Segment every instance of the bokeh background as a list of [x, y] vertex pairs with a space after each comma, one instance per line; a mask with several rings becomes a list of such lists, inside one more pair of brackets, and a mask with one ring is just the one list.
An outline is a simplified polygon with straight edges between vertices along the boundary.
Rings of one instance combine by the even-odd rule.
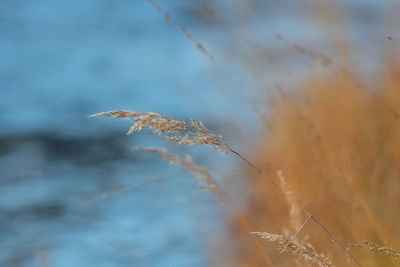
[[[170, 166], [152, 155], [129, 151], [132, 146], [157, 146], [192, 155], [221, 181], [228, 185], [238, 202], [246, 202], [246, 183], [243, 179], [243, 164], [232, 156], [222, 156], [205, 148], [177, 147], [148, 134], [125, 135], [130, 122], [108, 119], [88, 119], [89, 114], [118, 109], [156, 112], [182, 120], [194, 119], [203, 121], [210, 129], [225, 136], [230, 144], [248, 156], [256, 145], [252, 142], [264, 132], [263, 116], [267, 115], [273, 87], [277, 83], [284, 88], [295, 87], [301, 78], [311, 73], [328, 72], [321, 65], [273, 36], [278, 33], [292, 42], [331, 56], [346, 66], [358, 66], [350, 71], [367, 77], [383, 67], [377, 63], [385, 57], [387, 49], [396, 43], [387, 41], [387, 36], [398, 37], [400, 1], [353, 0], [345, 1], [273, 1], [251, 0], [223, 1], [197, 0], [193, 1], [159, 0], [160, 11], [148, 1], [89, 0], [76, 2], [57, 0], [21, 1], [3, 0], [0, 4], [0, 112], [0, 266], [208, 266], [216, 264], [214, 247], [218, 247], [221, 259], [229, 258], [231, 249], [221, 242], [228, 233], [227, 210], [217, 204], [214, 196], [197, 188], [196, 183], [180, 167]], [[179, 28], [182, 24], [207, 50], [215, 59], [211, 61]], [[166, 20], [161, 12], [168, 12], [173, 20]]]

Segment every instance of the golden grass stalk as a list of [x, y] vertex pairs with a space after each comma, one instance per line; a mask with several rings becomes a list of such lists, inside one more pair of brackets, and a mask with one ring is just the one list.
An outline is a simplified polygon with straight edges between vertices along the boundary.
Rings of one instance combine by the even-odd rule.
[[296, 231], [301, 228], [302, 222], [302, 210], [295, 196], [294, 197], [294, 192], [292, 188], [287, 182], [285, 177], [284, 176], [282, 171], [278, 171], [277, 174], [280, 181], [280, 186], [286, 198], [289, 208], [290, 217], [289, 221], [292, 231]]
[[309, 56], [312, 58], [316, 59], [321, 65], [328, 67], [336, 71], [333, 72], [337, 72], [342, 71], [342, 67], [341, 69], [338, 65], [337, 66], [333, 60], [326, 56], [317, 52], [307, 49], [295, 43], [289, 41], [281, 35], [279, 34], [275, 34], [274, 37], [279, 40], [283, 42], [294, 49], [298, 52]]
[[[208, 58], [211, 62], [216, 63], [215, 60], [214, 56], [207, 50], [203, 44], [196, 40], [190, 32], [182, 25], [178, 23], [175, 23], [175, 25], [183, 34], [190, 42], [192, 42], [195, 47]], [[172, 21], [172, 16], [168, 13], [163, 10], [160, 5], [157, 4], [156, 1], [152, 0], [146, 0], [149, 4], [153, 6], [157, 11], [161, 13], [166, 21]]]
[[163, 179], [161, 178], [155, 178], [151, 179], [145, 179], [135, 184], [130, 184], [113, 187], [110, 191], [104, 192], [87, 199], [87, 203], [91, 204], [99, 200], [104, 199], [116, 194], [138, 187], [142, 185], [146, 185], [155, 182], [161, 181]]
[[[201, 122], [193, 120], [189, 123], [172, 119], [153, 112], [138, 112], [117, 110], [95, 114], [89, 117], [113, 117], [127, 119], [133, 119], [134, 124], [133, 124], [128, 132], [130, 134], [144, 129], [148, 129], [161, 136], [165, 139], [179, 144], [202, 145], [208, 145], [225, 154], [229, 152], [233, 153], [239, 157], [258, 172], [259, 174], [263, 174], [263, 172], [245, 158], [238, 152], [232, 149], [224, 139], [222, 136], [218, 136], [209, 131], [207, 127]], [[329, 236], [331, 240], [338, 244], [343, 250], [358, 266], [362, 266], [354, 256], [348, 251], [344, 247], [322, 223], [306, 209], [302, 207], [302, 211], [310, 217], [306, 222], [307, 224], [310, 218]], [[284, 194], [285, 194], [277, 183], [272, 178], [267, 177], [269, 182], [273, 184], [277, 190]], [[183, 164], [187, 164], [177, 159], [169, 156], [170, 160], [177, 160], [178, 163]], [[305, 225], [302, 226], [295, 235], [299, 234]], [[158, 154], [167, 156], [168, 155], [159, 151]], [[157, 151], [157, 149], [153, 149], [153, 153]], [[284, 253], [285, 249], [281, 252]]]
[[[341, 78], [354, 84], [354, 89], [363, 89], [366, 93], [371, 95], [376, 102], [383, 107], [384, 110], [392, 116], [396, 120], [400, 119], [400, 115], [395, 108], [388, 104], [386, 100], [379, 94], [375, 93], [375, 91], [371, 90], [364, 85], [357, 77], [344, 67], [341, 66], [337, 63], [328, 57], [322, 54], [305, 48], [284, 38], [282, 35], [276, 34], [273, 36], [287, 45], [291, 47], [300, 53], [308, 56], [314, 59], [318, 62], [323, 66], [327, 68], [334, 74]], [[388, 37], [388, 39], [396, 42], [398, 41], [392, 38], [393, 37]]]
[[163, 158], [171, 164], [178, 165], [183, 167], [195, 178], [198, 183], [200, 188], [204, 190], [208, 191], [214, 194], [217, 198], [220, 203], [224, 203], [228, 200], [226, 194], [212, 175], [204, 168], [200, 166], [195, 163], [190, 155], [187, 155], [183, 158], [179, 157], [179, 156], [164, 149], [155, 148], [151, 147], [136, 147], [131, 150], [138, 151], [145, 151], [157, 154]]
[[[283, 170], [285, 175], [290, 179], [290, 185], [298, 198], [307, 210], [312, 211], [329, 231], [338, 236], [337, 240], [375, 240], [378, 236], [388, 241], [388, 245], [382, 246], [365, 243], [354, 245], [350, 251], [359, 258], [364, 266], [398, 266], [397, 251], [390, 249], [398, 246], [399, 228], [400, 179], [398, 179], [400, 154], [399, 143], [400, 125], [387, 110], [383, 103], [391, 107], [399, 106], [400, 67], [392, 60], [383, 64], [383, 71], [374, 76], [382, 79], [378, 85], [374, 85], [374, 94], [379, 94], [379, 102], [367, 88], [360, 89], [357, 84], [347, 79], [332, 75], [319, 76], [315, 75], [305, 81], [301, 92], [287, 93], [287, 97], [277, 98], [272, 107], [267, 122], [272, 128], [259, 141], [258, 150], [254, 157], [256, 166], [261, 166], [264, 172], [270, 176], [274, 176], [277, 170]], [[281, 211], [286, 208], [287, 202], [280, 201], [274, 191], [264, 185], [262, 180], [250, 179], [250, 198], [245, 215], [252, 224], [267, 228], [269, 232], [278, 232], [288, 221], [288, 214]], [[331, 245], [331, 240], [323, 238], [315, 233], [316, 228], [307, 228], [311, 242], [320, 252], [323, 248], [330, 249], [332, 262], [340, 266], [351, 266], [347, 258], [336, 252], [338, 248]], [[257, 261], [254, 265], [245, 265], [257, 256], [248, 250], [236, 257], [242, 266], [261, 266], [261, 261]], [[360, 247], [379, 253], [364, 253], [354, 247]], [[314, 142], [314, 135], [320, 136], [320, 141]], [[390, 253], [391, 257], [382, 257]]]
[[254, 232], [250, 233], [262, 238], [272, 242], [276, 242], [279, 244], [278, 249], [285, 249], [294, 255], [302, 257], [308, 262], [317, 264], [321, 267], [334, 267], [334, 265], [325, 255], [321, 253], [317, 253], [311, 246], [303, 246], [293, 242], [289, 238], [282, 235], [265, 232]]
[[[134, 123], [128, 132], [130, 134], [143, 129], [147, 129], [161, 136], [165, 139], [179, 144], [202, 145], [206, 145], [210, 146], [224, 154], [229, 152], [234, 154], [260, 173], [262, 172], [238, 152], [232, 149], [223, 138], [222, 136], [218, 136], [210, 132], [204, 124], [198, 121], [193, 120], [189, 123], [172, 119], [153, 112], [147, 112], [145, 113], [118, 110], [94, 114], [89, 117], [113, 117], [125, 119], [132, 119]], [[211, 181], [211, 178], [204, 177], [212, 177], [199, 167], [190, 160], [183, 160], [178, 157], [168, 154], [168, 152], [156, 149], [150, 150], [157, 153], [173, 163], [184, 166], [195, 175], [202, 174], [197, 178], [206, 179], [207, 183], [203, 184], [203, 189], [212, 190], [220, 202], [227, 201], [226, 196], [217, 184]], [[242, 226], [248, 231], [253, 230], [247, 220], [240, 213], [238, 216]], [[254, 239], [257, 247], [266, 262], [270, 262], [269, 258], [256, 239]], [[238, 213], [236, 208], [232, 207], [235, 213]]]
[[113, 117], [127, 119], [133, 119], [134, 124], [133, 124], [128, 132], [130, 134], [144, 129], [148, 129], [157, 134], [162, 136], [164, 139], [175, 142], [179, 144], [200, 145], [206, 145], [210, 146], [224, 154], [230, 152], [237, 153], [236, 151], [232, 150], [222, 136], [218, 136], [209, 131], [207, 127], [202, 122], [193, 120], [189, 123], [172, 119], [153, 112], [135, 112], [118, 110], [116, 111], [105, 112], [92, 115], [89, 117]]
[[133, 119], [134, 124], [131, 127], [127, 134], [131, 134], [144, 129], [148, 129], [161, 136], [165, 139], [179, 144], [200, 145], [209, 145], [223, 154], [230, 152], [236, 155], [249, 165], [260, 173], [263, 172], [255, 166], [238, 152], [230, 147], [230, 146], [221, 135], [216, 135], [210, 131], [201, 121], [191, 120], [189, 123], [172, 119], [153, 112], [139, 112], [116, 110], [117, 111], [112, 111], [94, 114], [89, 117], [113, 117], [125, 119]]
[[[163, 158], [171, 164], [178, 165], [186, 168], [189, 173], [195, 177], [198, 182], [201, 189], [211, 192], [218, 200], [220, 204], [229, 204], [229, 205], [235, 215], [240, 218], [240, 223], [246, 231], [251, 231], [252, 228], [247, 219], [242, 216], [238, 214], [238, 210], [234, 204], [226, 193], [220, 186], [213, 176], [204, 168], [195, 163], [192, 158], [188, 155], [183, 159], [177, 155], [166, 150], [157, 148], [147, 147], [137, 147], [132, 150], [139, 151], [145, 151], [155, 153]], [[254, 244], [258, 251], [259, 250], [262, 255], [263, 259], [269, 264], [271, 263], [270, 259], [264, 250], [263, 251], [262, 244], [254, 237]]]
[[367, 250], [376, 252], [395, 258], [400, 259], [400, 251], [397, 250], [393, 248], [379, 245], [375, 243], [368, 241], [364, 241], [361, 243], [347, 243], [348, 246], [353, 247], [362, 248]]

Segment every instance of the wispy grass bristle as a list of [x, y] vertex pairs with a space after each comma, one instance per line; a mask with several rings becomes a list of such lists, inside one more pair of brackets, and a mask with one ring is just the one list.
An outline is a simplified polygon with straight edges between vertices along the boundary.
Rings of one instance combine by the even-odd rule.
[[294, 192], [292, 188], [287, 182], [285, 177], [284, 176], [282, 171], [278, 171], [277, 174], [280, 181], [280, 186], [284, 194], [289, 207], [289, 211], [290, 215], [289, 223], [292, 231], [294, 232], [296, 231], [301, 227], [302, 223], [302, 210], [295, 196], [294, 197]]
[[127, 133], [130, 134], [145, 129], [151, 130], [154, 133], [160, 135], [165, 139], [179, 144], [200, 145], [207, 145], [212, 147], [222, 153], [225, 154], [229, 152], [234, 152], [221, 135], [218, 136], [213, 133], [200, 121], [192, 120], [189, 123], [172, 119], [153, 112], [135, 112], [118, 110], [116, 111], [112, 111], [95, 114], [89, 117], [113, 117], [127, 119], [133, 119], [134, 124], [131, 127]]
[[[89, 117], [112, 117], [128, 119], [133, 119], [134, 123], [128, 132], [130, 134], [144, 129], [148, 129], [161, 136], [165, 139], [179, 144], [202, 145], [208, 145], [225, 154], [229, 152], [233, 153], [253, 168], [260, 174], [263, 174], [263, 170], [259, 169], [239, 153], [231, 148], [222, 136], [217, 136], [209, 131], [207, 127], [201, 122], [193, 120], [189, 123], [172, 119], [153, 112], [144, 112], [146, 113], [117, 110], [95, 114]], [[177, 156], [167, 151], [156, 148], [136, 148], [136, 150], [143, 150], [156, 153], [165, 158], [171, 163], [186, 167], [188, 171], [194, 175], [198, 181], [207, 181], [199, 186], [204, 189], [211, 191], [219, 198], [220, 202], [225, 201], [223, 192], [208, 171], [194, 164], [190, 157], [183, 160]], [[342, 247], [344, 251], [357, 265], [362, 266], [355, 257], [340, 244], [321, 222], [306, 209], [302, 208], [303, 212], [310, 216], [297, 231], [294, 240], [310, 220], [315, 221], [319, 227], [337, 243]], [[267, 178], [281, 193], [286, 194], [272, 178]], [[283, 254], [288, 247], [287, 247], [280, 253]]]
[[253, 234], [261, 238], [261, 239], [265, 239], [272, 242], [276, 242], [279, 244], [278, 249], [285, 249], [294, 255], [303, 257], [307, 262], [314, 263], [321, 267], [334, 267], [334, 265], [323, 253], [318, 253], [314, 250], [312, 246], [308, 245], [309, 246], [303, 246], [291, 241], [290, 238], [286, 237], [282, 235], [265, 232], [250, 232]]
[[373, 251], [379, 253], [395, 258], [400, 259], [400, 251], [390, 247], [378, 245], [378, 244], [368, 241], [364, 241], [361, 243], [351, 243], [353, 242], [347, 243], [348, 246], [353, 247], [362, 248], [366, 250]]
[[213, 193], [220, 203], [226, 203], [227, 199], [227, 196], [218, 183], [208, 170], [195, 163], [190, 155], [187, 155], [183, 158], [182, 158], [175, 154], [164, 149], [155, 148], [151, 147], [136, 147], [131, 150], [138, 151], [144, 151], [154, 153], [160, 156], [164, 159], [171, 164], [178, 165], [184, 167], [197, 181], [200, 188], [207, 191]]
[[[207, 57], [212, 63], [216, 63], [215, 61], [215, 57], [209, 52], [201, 42], [197, 41], [189, 31], [182, 25], [178, 23], [174, 23], [177, 28], [195, 47], [197, 49]], [[170, 13], [164, 11], [164, 10], [156, 1], [152, 0], [146, 0], [149, 4], [153, 6], [158, 12], [160, 12], [166, 21], [173, 22], [173, 18]]]
[[132, 184], [123, 185], [114, 187], [110, 190], [99, 194], [92, 197], [86, 201], [87, 203], [91, 204], [98, 201], [102, 199], [104, 199], [116, 194], [138, 187], [142, 185], [148, 185], [146, 184], [157, 182], [162, 180], [162, 178], [154, 178], [152, 179], [144, 179], [138, 183]]

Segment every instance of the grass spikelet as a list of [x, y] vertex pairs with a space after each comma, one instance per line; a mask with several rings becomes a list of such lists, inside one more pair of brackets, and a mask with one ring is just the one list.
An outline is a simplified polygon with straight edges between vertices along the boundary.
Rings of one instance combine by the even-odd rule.
[[[323, 66], [329, 69], [332, 73], [353, 84], [354, 89], [360, 90], [361, 88], [365, 92], [371, 95], [376, 102], [380, 105], [396, 120], [400, 119], [400, 115], [396, 109], [387, 103], [387, 101], [379, 94], [368, 88], [353, 74], [346, 68], [341, 66], [337, 63], [328, 57], [322, 54], [305, 48], [295, 43], [289, 41], [279, 34], [275, 34], [274, 37], [283, 42], [287, 45], [291, 47], [300, 53], [308, 56], [314, 59], [318, 62]], [[388, 39], [396, 42], [398, 41], [392, 38], [393, 37], [388, 37]]]
[[208, 191], [214, 194], [217, 198], [220, 203], [227, 203], [227, 197], [225, 193], [217, 182], [211, 174], [204, 168], [200, 166], [195, 163], [190, 155], [186, 155], [184, 159], [175, 154], [168, 151], [164, 149], [155, 148], [151, 147], [136, 147], [131, 150], [138, 151], [145, 151], [157, 154], [163, 158], [171, 164], [178, 165], [184, 167], [197, 181], [201, 189]]
[[103, 199], [110, 197], [110, 196], [118, 194], [125, 191], [133, 189], [142, 185], [146, 185], [152, 183], [157, 182], [162, 180], [162, 178], [156, 178], [152, 179], [145, 179], [142, 181], [138, 183], [134, 184], [130, 184], [114, 187], [109, 191], [105, 192], [104, 192], [93, 197], [92, 197], [86, 201], [88, 204], [92, 204], [97, 201]]
[[[196, 49], [197, 49], [207, 57], [212, 63], [216, 63], [215, 60], [214, 56], [207, 50], [203, 44], [196, 40], [190, 32], [182, 25], [178, 23], [174, 23], [175, 25], [182, 34], [191, 42], [192, 42]], [[152, 0], [146, 0], [149, 4], [153, 6], [157, 11], [161, 13], [166, 21], [173, 22], [173, 17], [168, 13], [163, 10], [160, 5], [157, 4], [156, 1]]]
[[294, 192], [290, 185], [287, 182], [284, 176], [282, 171], [278, 171], [277, 174], [280, 181], [280, 186], [286, 198], [286, 200], [289, 206], [290, 220], [289, 219], [290, 226], [292, 229], [292, 231], [296, 231], [301, 227], [302, 223], [302, 210], [297, 200], [294, 195]]
[[274, 37], [279, 40], [283, 42], [287, 45], [291, 47], [300, 53], [303, 54], [307, 55], [317, 60], [320, 64], [324, 66], [333, 68], [337, 71], [339, 71], [339, 67], [335, 64], [333, 60], [326, 56], [317, 52], [309, 50], [297, 44], [293, 43], [289, 41], [281, 35], [279, 34], [275, 34]]
[[393, 248], [388, 247], [379, 245], [375, 243], [368, 241], [363, 241], [361, 244], [357, 243], [349, 243], [347, 244], [348, 246], [362, 248], [367, 250], [372, 251], [379, 253], [395, 258], [400, 259], [400, 251], [397, 250]]
[[[201, 189], [211, 192], [218, 200], [220, 204], [229, 204], [226, 206], [231, 209], [234, 214], [237, 214], [238, 218], [240, 218], [240, 225], [245, 229], [247, 233], [253, 229], [249, 223], [246, 218], [239, 214], [237, 209], [232, 201], [226, 193], [220, 186], [211, 174], [204, 168], [196, 164], [190, 156], [188, 155], [183, 159], [177, 155], [168, 151], [164, 149], [155, 148], [149, 147], [136, 147], [131, 150], [138, 151], [145, 151], [155, 153], [164, 158], [167, 162], [184, 167], [197, 180]], [[269, 258], [258, 239], [253, 236], [254, 240], [254, 244], [256, 248], [262, 255], [264, 261], [270, 264], [271, 262]]]
[[206, 145], [210, 146], [224, 154], [229, 152], [236, 153], [227, 143], [222, 136], [218, 136], [209, 131], [209, 130], [202, 122], [193, 120], [189, 123], [172, 119], [153, 112], [144, 112], [146, 113], [117, 110], [117, 111], [104, 112], [92, 115], [89, 117], [112, 117], [128, 119], [133, 119], [134, 124], [133, 124], [128, 132], [130, 134], [144, 129], [148, 129], [157, 134], [162, 136], [165, 139], [179, 144], [200, 145]]
[[278, 248], [283, 249], [285, 248], [294, 255], [303, 257], [308, 262], [317, 264], [321, 267], [334, 267], [334, 264], [328, 259], [327, 259], [325, 255], [321, 253], [317, 253], [311, 246], [302, 246], [291, 241], [289, 238], [282, 235], [265, 232], [254, 232], [250, 233], [262, 238], [272, 242], [276, 242], [279, 244]]
[[[222, 136], [217, 136], [209, 131], [207, 127], [201, 122], [193, 120], [189, 123], [172, 119], [153, 112], [147, 112], [143, 113], [117, 110], [117, 111], [104, 112], [92, 115], [89, 117], [113, 117], [129, 119], [133, 118], [134, 123], [128, 132], [130, 134], [143, 129], [148, 129], [157, 134], [161, 135], [164, 139], [175, 142], [179, 144], [202, 145], [208, 145], [225, 154], [230, 152], [236, 155], [254, 169], [261, 175], [263, 171], [259, 169], [239, 153], [231, 148]], [[139, 149], [157, 153], [165, 158], [171, 163], [186, 167], [195, 176], [197, 180], [205, 180], [209, 182], [204, 185], [199, 185], [205, 189], [214, 192], [217, 198], [222, 190], [213, 182], [207, 178], [203, 169], [194, 164], [191, 158], [181, 159], [174, 154], [170, 155], [168, 151], [160, 150], [156, 148], [144, 149]], [[347, 255], [358, 265], [361, 266], [357, 259], [340, 244], [321, 222], [307, 210], [302, 207], [302, 211], [309, 215], [309, 219], [303, 224], [297, 232], [296, 236], [299, 234], [310, 219], [316, 222], [321, 229], [335, 242], [339, 244]], [[285, 194], [277, 183], [272, 178], [267, 178], [278, 191]], [[202, 172], [200, 177], [195, 175]], [[284, 253], [286, 248], [281, 252]], [[210, 178], [212, 176], [208, 174]]]
[[143, 114], [144, 113], [134, 112], [125, 111], [119, 110], [115, 110], [117, 111], [112, 111], [100, 113], [94, 114], [88, 117], [113, 117], [126, 119], [130, 119], [136, 117], [142, 116]]
[[[391, 107], [399, 106], [399, 68], [397, 62], [384, 62], [385, 69], [374, 75], [383, 79], [381, 84], [367, 83], [368, 87], [372, 85], [382, 101], [378, 101], [366, 88], [360, 89], [354, 82], [332, 75], [314, 75], [304, 81], [301, 92], [287, 93], [289, 98], [277, 98], [266, 122], [273, 127], [258, 142], [262, 144], [256, 152], [255, 164], [262, 167], [267, 176], [274, 176], [278, 170], [283, 170], [286, 177], [290, 179], [290, 186], [298, 199], [301, 207], [311, 211], [338, 240], [374, 240], [378, 237], [388, 240], [386, 244], [367, 242], [357, 242], [353, 244], [351, 252], [365, 266], [398, 266], [399, 251], [391, 248], [397, 248], [399, 233], [399, 215], [398, 210], [400, 199], [398, 178], [400, 153], [399, 138], [400, 126], [382, 103], [386, 103]], [[288, 200], [280, 202], [272, 190], [264, 185], [262, 180], [251, 179], [251, 200], [247, 207], [246, 216], [253, 225], [261, 226], [271, 232], [278, 232], [288, 221], [288, 215], [280, 211], [286, 208]], [[310, 241], [318, 251], [329, 251], [329, 257], [337, 266], [352, 266], [341, 253], [337, 253], [339, 247], [332, 246], [332, 238], [326, 239], [316, 232], [316, 228], [310, 227], [306, 230]], [[237, 257], [243, 266], [255, 257], [255, 253], [248, 251]], [[310, 137], [316, 134], [322, 137], [317, 143]], [[356, 247], [371, 251], [367, 253]], [[285, 192], [282, 182], [279, 187]], [[306, 122], [314, 126], [309, 128]], [[260, 266], [256, 264], [248, 266]]]

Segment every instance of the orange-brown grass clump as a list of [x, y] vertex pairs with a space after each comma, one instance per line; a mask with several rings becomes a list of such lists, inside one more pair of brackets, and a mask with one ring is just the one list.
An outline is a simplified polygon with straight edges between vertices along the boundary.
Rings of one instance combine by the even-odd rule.
[[[241, 215], [247, 218], [256, 231], [266, 231], [256, 234], [266, 239], [265, 248], [272, 258], [277, 258], [283, 246], [286, 250], [275, 265], [282, 266], [312, 266], [320, 254], [328, 267], [331, 262], [337, 266], [357, 266], [343, 252], [338, 245], [330, 239], [314, 221], [310, 221], [301, 231], [293, 244], [285, 245], [308, 216], [303, 209], [308, 210], [354, 255], [363, 266], [400, 266], [400, 119], [390, 111], [400, 112], [400, 68], [395, 64], [387, 64], [379, 84], [379, 88], [368, 88], [368, 83], [363, 81], [366, 86], [360, 87], [359, 78], [334, 75], [328, 76], [316, 75], [308, 79], [295, 94], [287, 92], [279, 94], [270, 110], [267, 123], [269, 129], [259, 141], [258, 150], [254, 153], [252, 162], [264, 171], [262, 175], [249, 171], [249, 199]], [[237, 266], [265, 266], [256, 251], [250, 249], [246, 242], [251, 242], [246, 233], [241, 230], [235, 218], [232, 219], [232, 237], [237, 245], [235, 254]], [[297, 249], [293, 246], [300, 246], [297, 252], [307, 248], [310, 243], [318, 253], [314, 253], [315, 258], [304, 261], [291, 255]], [[265, 181], [272, 177], [276, 180], [281, 179], [281, 189], [286, 193], [282, 194]], [[284, 233], [274, 239], [270, 233]], [[281, 245], [279, 250], [274, 242], [268, 241], [276, 241]]]

